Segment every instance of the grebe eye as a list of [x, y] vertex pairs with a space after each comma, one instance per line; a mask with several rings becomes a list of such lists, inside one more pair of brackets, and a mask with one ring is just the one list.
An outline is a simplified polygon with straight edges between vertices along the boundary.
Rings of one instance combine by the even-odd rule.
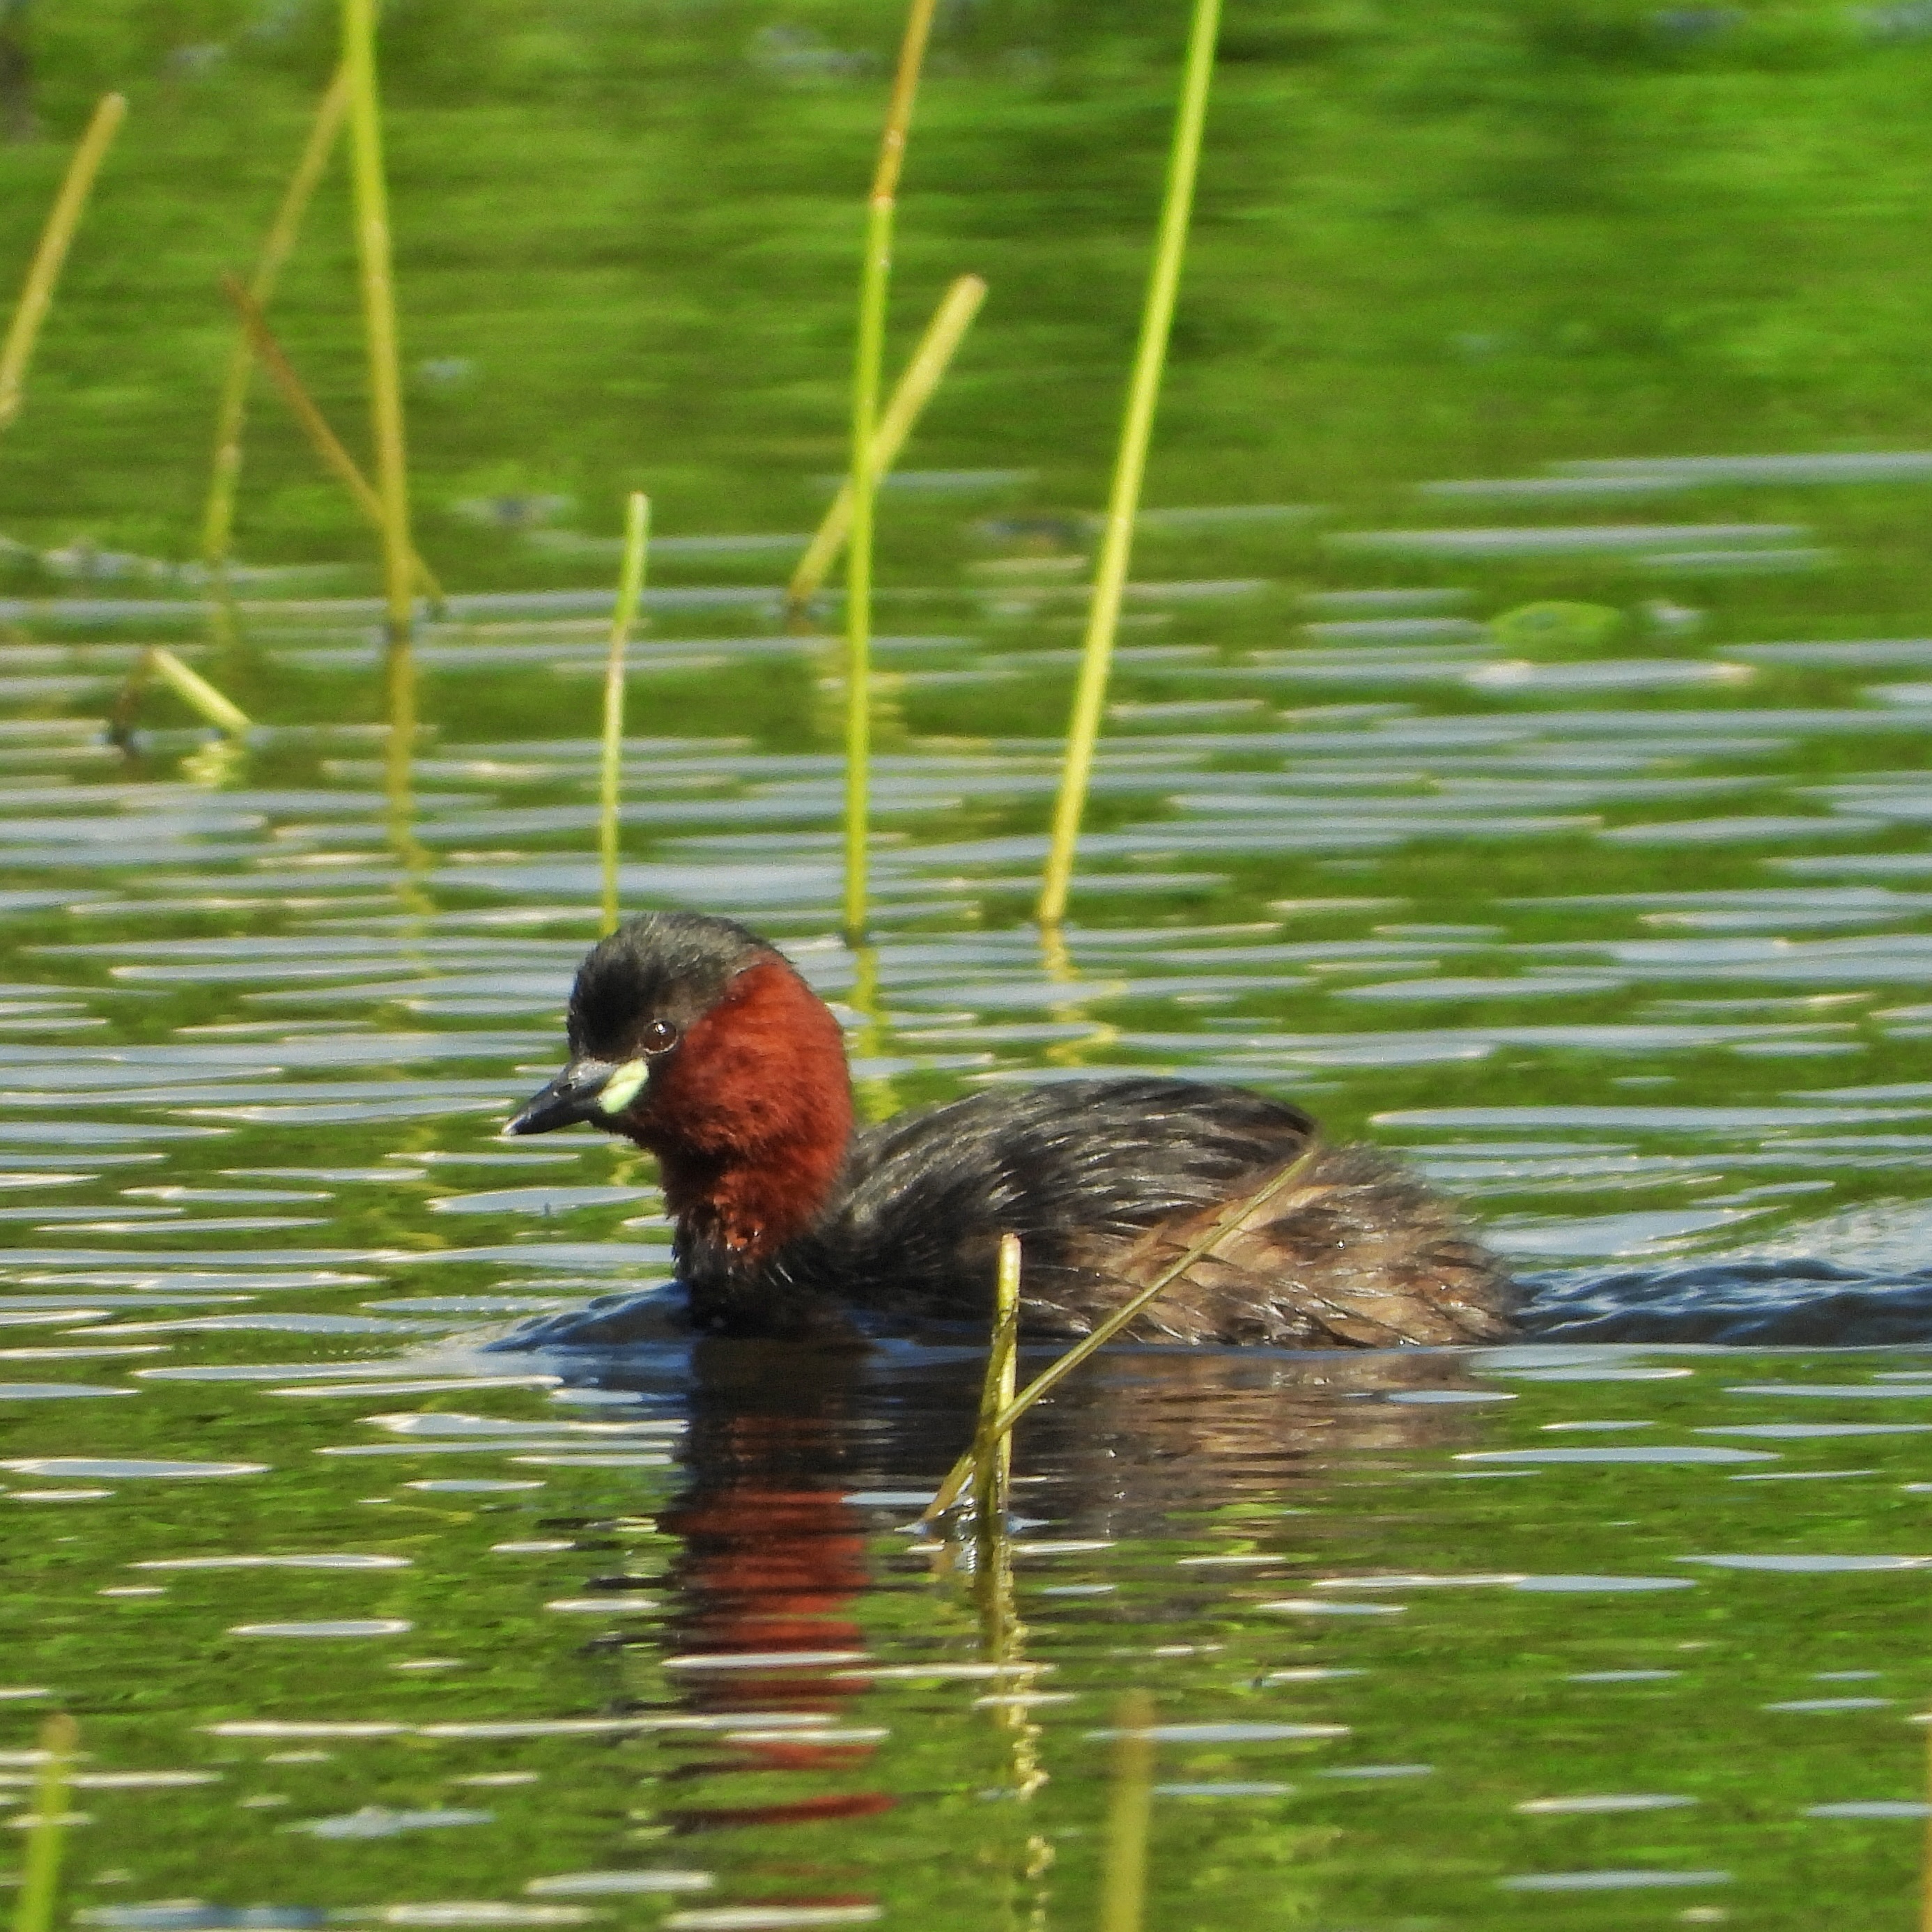
[[640, 1039], [641, 1049], [646, 1054], [661, 1053], [675, 1044], [678, 1038], [678, 1030], [673, 1023], [661, 1018], [652, 1020], [644, 1029]]

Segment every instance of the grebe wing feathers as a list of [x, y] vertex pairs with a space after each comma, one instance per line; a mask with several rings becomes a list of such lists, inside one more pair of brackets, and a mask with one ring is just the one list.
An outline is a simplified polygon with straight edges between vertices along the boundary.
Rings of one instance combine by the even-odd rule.
[[[1017, 1232], [1023, 1244], [1023, 1322], [1031, 1333], [1083, 1334], [1206, 1235], [1228, 1207], [1311, 1148], [1316, 1125], [1299, 1108], [1241, 1088], [1139, 1076], [990, 1089], [945, 1106], [896, 1118], [858, 1138], [836, 1222], [846, 1294], [883, 1311], [975, 1313], [988, 1308], [998, 1234]], [[1320, 1152], [1308, 1172], [1231, 1230], [1160, 1296], [1130, 1332], [1142, 1340], [1268, 1342], [1301, 1347], [1447, 1344], [1493, 1340], [1508, 1332], [1508, 1288], [1493, 1262], [1462, 1230], [1453, 1210], [1387, 1156], [1359, 1148]]]

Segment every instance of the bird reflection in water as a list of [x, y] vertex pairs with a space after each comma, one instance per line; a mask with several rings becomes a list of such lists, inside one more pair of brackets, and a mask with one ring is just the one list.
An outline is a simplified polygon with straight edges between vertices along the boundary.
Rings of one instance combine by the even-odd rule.
[[675, 1594], [663, 1634], [672, 1673], [692, 1710], [713, 1718], [745, 1714], [745, 1729], [722, 1732], [723, 1754], [685, 1771], [686, 1780], [730, 1774], [794, 1774], [842, 1787], [751, 1806], [676, 1806], [668, 1821], [683, 1831], [858, 1817], [891, 1809], [896, 1798], [862, 1781], [874, 1744], [843, 1720], [867, 1684], [850, 1670], [865, 1658], [866, 1642], [856, 1610], [869, 1583], [865, 1515], [846, 1502], [853, 1436], [848, 1356], [834, 1351], [805, 1352], [771, 1342], [702, 1342], [695, 1348], [686, 1487], [658, 1521], [682, 1545], [670, 1573]]
[[[681, 1389], [689, 1408], [683, 1486], [658, 1523], [676, 1540], [664, 1620], [652, 1640], [685, 1710], [710, 1720], [718, 1745], [674, 1774], [665, 1824], [682, 1832], [863, 1818], [892, 1808], [863, 1706], [874, 1680], [864, 1602], [868, 1592], [930, 1588], [951, 1601], [934, 1605], [932, 1649], [892, 1655], [891, 1666], [975, 1666], [970, 1690], [1004, 1738], [1007, 1791], [1024, 1798], [1048, 1780], [1051, 1768], [1033, 1708], [1046, 1666], [1032, 1651], [1015, 1588], [1012, 1540], [1004, 1534], [900, 1544], [926, 1554], [928, 1576], [892, 1558], [891, 1549], [971, 1431], [978, 1362], [968, 1349], [838, 1347], [723, 1339], [695, 1344]], [[1156, 1348], [1110, 1352], [1029, 1416], [1019, 1432], [1019, 1512], [1051, 1536], [1172, 1537], [1178, 1522], [1240, 1508], [1244, 1532], [1276, 1510], [1315, 1501], [1328, 1481], [1402, 1453], [1453, 1448], [1473, 1427], [1455, 1392], [1474, 1390], [1466, 1353], [1418, 1352], [1317, 1354]], [[775, 1774], [797, 1790], [750, 1803], [702, 1803], [695, 1786], [722, 1777], [766, 1784]], [[1018, 1862], [1036, 1877], [1048, 1859], [1043, 1842], [1027, 1838]], [[1166, 1618], [1174, 1610], [1150, 1598], [1140, 1615]], [[1175, 1594], [1198, 1587], [1181, 1570]]]

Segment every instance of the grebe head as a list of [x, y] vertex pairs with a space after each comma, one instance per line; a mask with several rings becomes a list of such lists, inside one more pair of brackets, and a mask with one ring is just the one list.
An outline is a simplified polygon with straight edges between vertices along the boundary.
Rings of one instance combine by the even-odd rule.
[[838, 1184], [852, 1128], [851, 1095], [842, 1034], [836, 1018], [776, 949], [733, 921], [666, 912], [634, 920], [601, 942], [579, 968], [568, 1010], [568, 1064], [507, 1124], [506, 1134], [523, 1136], [584, 1121], [627, 1136], [658, 1155], [668, 1202], [688, 1233], [756, 1258], [807, 1227]]

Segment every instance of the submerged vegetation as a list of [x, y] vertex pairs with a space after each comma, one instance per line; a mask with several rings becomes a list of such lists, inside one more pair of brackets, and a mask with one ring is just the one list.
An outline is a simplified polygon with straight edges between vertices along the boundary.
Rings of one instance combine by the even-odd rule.
[[[1152, 500], [1385, 504], [1396, 483], [1435, 475], [1510, 475], [1557, 441], [1606, 454], [1673, 447], [1694, 419], [1713, 449], [1924, 440], [1918, 323], [1932, 294], [1900, 232], [1924, 189], [1918, 127], [1932, 82], [1932, 40], [1863, 27], [1837, 5], [1754, 10], [1698, 38], [1622, 0], [1390, 6], [1232, 7], [1151, 483]], [[572, 0], [536, 28], [506, 0], [395, 0], [382, 47], [416, 494], [453, 583], [556, 582], [562, 556], [460, 514], [471, 499], [572, 497], [589, 529], [615, 534], [625, 494], [650, 488], [666, 530], [810, 527], [814, 476], [842, 468], [862, 185], [903, 7], [790, 14]], [[254, 261], [338, 58], [332, 7], [208, 0], [189, 10], [121, 0], [34, 14], [34, 141], [0, 146], [0, 260], [23, 267], [69, 150], [104, 88], [124, 85], [134, 116], [70, 268], [38, 362], [36, 408], [11, 431], [0, 473], [0, 530], [42, 550], [73, 539], [162, 558], [193, 555], [212, 412], [231, 342], [214, 289]], [[1097, 14], [1042, 0], [984, 0], [941, 15], [905, 182], [895, 278], [902, 345], [964, 264], [998, 292], [919, 431], [922, 465], [1030, 465], [1045, 502], [1096, 506], [1117, 434], [1120, 377], [1130, 356], [1184, 24], [1178, 9], [1142, 0]], [[353, 421], [366, 394], [344, 171], [332, 170], [277, 296], [278, 328], [331, 419]], [[298, 433], [266, 421], [252, 436], [239, 551], [254, 562], [361, 560], [359, 518], [316, 482]], [[913, 518], [880, 558], [886, 584], [923, 568], [940, 537]]]

